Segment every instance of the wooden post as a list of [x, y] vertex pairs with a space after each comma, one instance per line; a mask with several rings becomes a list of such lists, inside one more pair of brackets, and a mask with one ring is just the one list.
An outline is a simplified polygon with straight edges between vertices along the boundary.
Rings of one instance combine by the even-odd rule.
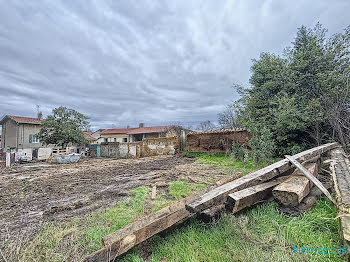
[[10, 167], [11, 165], [11, 153], [7, 151], [6, 154], [6, 167]]

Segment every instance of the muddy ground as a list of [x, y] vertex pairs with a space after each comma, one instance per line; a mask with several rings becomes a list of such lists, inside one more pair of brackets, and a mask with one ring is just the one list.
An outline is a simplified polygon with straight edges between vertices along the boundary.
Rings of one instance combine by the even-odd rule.
[[115, 205], [129, 195], [129, 190], [143, 185], [148, 186], [157, 185], [158, 188], [166, 188], [171, 181], [180, 180], [199, 183], [210, 183], [223, 178], [228, 172], [216, 167], [194, 163], [195, 159], [181, 156], [159, 156], [137, 159], [87, 159], [76, 164], [61, 165], [41, 163], [21, 165], [10, 170], [0, 170], [0, 241], [14, 237], [30, 238], [44, 223], [49, 221], [58, 222], [66, 221], [75, 217], [84, 216], [94, 211]]

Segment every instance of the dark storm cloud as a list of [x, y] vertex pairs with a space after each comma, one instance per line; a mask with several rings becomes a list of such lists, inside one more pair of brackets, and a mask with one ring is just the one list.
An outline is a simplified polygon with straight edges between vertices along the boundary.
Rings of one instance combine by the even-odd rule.
[[54, 108], [61, 105], [73, 108], [89, 116], [93, 127], [104, 127], [134, 125], [141, 121], [150, 125], [208, 120], [216, 120], [216, 116], [227, 103], [238, 97], [231, 87], [233, 82], [247, 85], [252, 58], [257, 58], [261, 52], [267, 51], [279, 53], [293, 40], [297, 29], [300, 25], [314, 26], [319, 20], [332, 34], [343, 30], [347, 25], [350, 1], [226, 1], [30, 1], [8, 1], [2, 0], [0, 11], [0, 113], [35, 116], [35, 104], [40, 104], [45, 116]]

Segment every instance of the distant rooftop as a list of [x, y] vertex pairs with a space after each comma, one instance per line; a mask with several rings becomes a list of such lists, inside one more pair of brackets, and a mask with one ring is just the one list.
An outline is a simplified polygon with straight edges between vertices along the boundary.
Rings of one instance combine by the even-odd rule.
[[103, 135], [104, 134], [135, 134], [154, 133], [158, 133], [165, 132], [171, 127], [169, 126], [155, 126], [153, 127], [149, 127], [133, 128], [115, 129], [106, 129], [100, 133]]
[[41, 124], [41, 120], [37, 118], [26, 117], [18, 116], [5, 115], [0, 121], [0, 124], [3, 124], [7, 119], [11, 119], [16, 122], [20, 124], [36, 124], [40, 125]]

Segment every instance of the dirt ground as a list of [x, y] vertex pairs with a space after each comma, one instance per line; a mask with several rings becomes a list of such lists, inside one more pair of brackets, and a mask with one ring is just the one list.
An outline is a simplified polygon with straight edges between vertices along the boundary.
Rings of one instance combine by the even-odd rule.
[[93, 211], [115, 205], [129, 195], [129, 190], [140, 186], [151, 186], [155, 185], [159, 188], [167, 188], [169, 182], [178, 180], [209, 184], [226, 176], [227, 172], [217, 167], [193, 163], [196, 159], [180, 156], [159, 156], [137, 159], [86, 159], [76, 164], [61, 165], [42, 163], [20, 165], [9, 170], [0, 170], [0, 240], [16, 237], [30, 238], [43, 223], [50, 221], [59, 222], [86, 215]]

